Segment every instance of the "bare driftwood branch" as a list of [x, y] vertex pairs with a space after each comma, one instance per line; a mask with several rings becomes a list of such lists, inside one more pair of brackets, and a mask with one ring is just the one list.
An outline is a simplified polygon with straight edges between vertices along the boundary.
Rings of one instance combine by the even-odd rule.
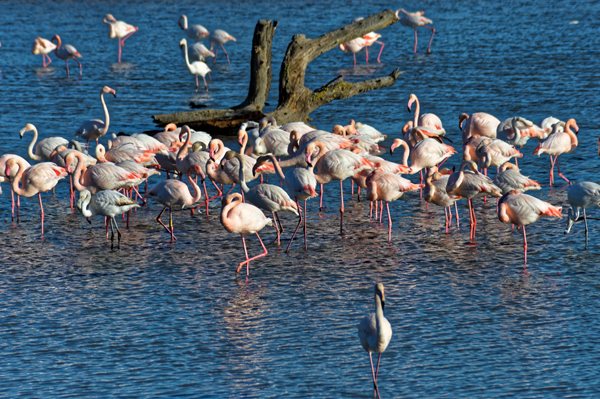
[[[385, 10], [374, 15], [332, 31], [314, 39], [308, 39], [303, 35], [295, 35], [289, 45], [281, 66], [279, 86], [279, 103], [277, 109], [268, 115], [275, 117], [280, 124], [295, 121], [306, 121], [313, 110], [333, 100], [348, 98], [360, 93], [392, 85], [401, 72], [397, 69], [387, 76], [350, 84], [339, 77], [313, 92], [304, 85], [307, 65], [321, 54], [355, 38], [364, 36], [368, 32], [380, 30], [397, 22], [399, 18], [390, 10]], [[220, 110], [207, 110], [158, 115], [154, 116], [155, 122], [162, 126], [168, 123], [185, 124], [217, 134], [227, 134], [235, 131], [240, 124], [248, 120], [258, 120], [264, 116], [262, 111], [270, 89], [272, 76], [271, 65], [273, 36], [278, 21], [261, 20], [257, 24], [253, 40], [251, 67], [251, 79], [249, 93], [245, 101], [232, 109]]]

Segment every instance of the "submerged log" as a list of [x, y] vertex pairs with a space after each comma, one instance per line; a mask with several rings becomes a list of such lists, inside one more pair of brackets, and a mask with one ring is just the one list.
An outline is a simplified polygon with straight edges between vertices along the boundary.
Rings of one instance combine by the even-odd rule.
[[261, 20], [257, 23], [253, 39], [251, 65], [251, 77], [248, 96], [244, 102], [230, 109], [212, 109], [157, 115], [153, 116], [154, 122], [161, 126], [165, 126], [169, 123], [186, 124], [193, 128], [215, 134], [225, 135], [234, 134], [241, 123], [250, 120], [257, 121], [266, 115], [274, 116], [280, 124], [297, 121], [308, 121], [310, 113], [319, 107], [334, 100], [349, 98], [360, 93], [393, 85], [401, 72], [397, 69], [386, 76], [355, 83], [345, 82], [341, 76], [313, 91], [304, 86], [307, 65], [320, 55], [340, 45], [369, 32], [382, 29], [397, 22], [398, 19], [392, 10], [385, 10], [379, 13], [337, 29], [314, 39], [308, 39], [303, 35], [295, 35], [288, 47], [281, 66], [279, 86], [279, 101], [277, 109], [267, 115], [262, 112], [270, 90], [272, 77], [271, 61], [272, 57], [272, 41], [278, 21]]

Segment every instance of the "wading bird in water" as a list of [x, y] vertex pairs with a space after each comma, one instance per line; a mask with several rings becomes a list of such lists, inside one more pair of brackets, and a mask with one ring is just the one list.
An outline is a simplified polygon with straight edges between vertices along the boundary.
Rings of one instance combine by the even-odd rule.
[[[375, 313], [370, 313], [361, 320], [358, 327], [358, 333], [361, 345], [367, 351], [369, 355], [374, 387], [374, 391], [377, 397], [380, 398], [377, 382], [378, 372], [381, 356], [386, 349], [392, 337], [392, 330], [391, 325], [384, 315], [385, 301], [384, 288], [383, 284], [379, 283], [375, 285]], [[377, 366], [375, 370], [373, 366], [372, 354], [373, 352], [378, 354]]]
[[80, 126], [75, 135], [80, 136], [87, 141], [87, 145], [89, 148], [89, 140], [95, 140], [98, 145], [98, 139], [107, 133], [110, 123], [110, 117], [103, 95], [108, 93], [112, 94], [116, 99], [116, 91], [108, 86], [104, 86], [101, 90], [100, 94], [100, 98], [103, 108], [105, 116], [105, 121], [97, 119], [89, 119]]
[[[48, 40], [37, 36], [32, 45], [32, 54], [37, 55], [42, 54], [43, 58], [43, 68], [49, 66], [52, 61], [48, 54], [55, 50], [57, 46], [55, 44]], [[48, 62], [46, 64], [46, 58]]]
[[206, 92], [208, 92], [208, 88], [205, 76], [211, 71], [207, 64], [201, 61], [195, 61], [190, 64], [188, 52], [187, 42], [185, 38], [180, 40], [180, 45], [184, 50], [184, 55], [186, 64], [191, 74], [195, 75], [196, 79], [196, 92], [198, 92], [199, 83], [198, 76], [202, 76], [205, 86]]
[[588, 233], [587, 218], [585, 208], [592, 206], [600, 205], [600, 185], [592, 182], [584, 181], [572, 185], [567, 188], [567, 195], [568, 201], [571, 207], [568, 211], [568, 224], [564, 234], [569, 233], [572, 226], [579, 218], [580, 209], [582, 210], [585, 227], [585, 245], [587, 250], [588, 240]]
[[139, 28], [132, 25], [128, 24], [123, 21], [118, 21], [110, 14], [108, 14], [104, 17], [103, 22], [109, 25], [109, 39], [118, 38], [119, 47], [118, 62], [121, 63], [121, 56], [122, 48], [126, 39], [127, 39], [133, 34], [138, 31]]
[[[228, 55], [223, 45], [229, 41], [233, 41], [236, 42], [236, 39], [225, 31], [220, 29], [216, 29], [211, 33], [209, 34], [208, 38], [211, 43], [210, 51], [214, 51], [215, 56], [213, 60], [213, 64], [216, 60], [218, 55], [218, 48], [220, 45], [225, 53], [228, 64], [230, 61]], [[214, 47], [216, 43], [216, 48]]]
[[[398, 9], [395, 13], [399, 19], [401, 24], [415, 29], [415, 40], [414, 53], [417, 53], [417, 27], [423, 27], [431, 30], [432, 32], [429, 42], [427, 53], [430, 54], [431, 50], [430, 49], [433, 37], [435, 33], [435, 29], [426, 25], [434, 22], [427, 18], [423, 17], [424, 11], [416, 12], [413, 13], [405, 11], [404, 9]], [[403, 12], [402, 16], [398, 15]]]
[[[575, 119], [569, 119], [564, 126], [564, 131], [559, 130], [563, 128], [558, 124], [553, 125], [553, 131], [544, 141], [540, 142], [535, 150], [534, 149], [533, 155], [547, 154], [550, 155], [551, 162], [550, 175], [550, 185], [554, 184], [554, 176], [553, 169], [555, 164], [557, 164], [559, 176], [569, 183], [571, 182], [561, 173], [559, 164], [557, 158], [560, 154], [572, 152], [578, 145], [578, 140], [576, 134], [579, 130], [577, 125]], [[571, 126], [575, 129], [575, 133], [571, 130]]]
[[82, 55], [77, 51], [75, 47], [69, 44], [62, 45], [60, 35], [56, 35], [50, 40], [52, 41], [56, 40], [57, 42], [56, 46], [55, 51], [56, 56], [60, 59], [65, 60], [67, 73], [67, 77], [69, 74], [68, 60], [73, 59], [79, 66], [80, 72], [80, 76], [82, 76], [82, 67], [81, 63], [76, 58], [82, 58]]

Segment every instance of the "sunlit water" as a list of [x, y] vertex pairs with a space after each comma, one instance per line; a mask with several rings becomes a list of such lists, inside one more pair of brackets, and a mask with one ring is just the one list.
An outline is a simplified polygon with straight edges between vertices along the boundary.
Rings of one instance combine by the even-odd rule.
[[[235, 266], [244, 258], [240, 237], [226, 233], [218, 221], [219, 203], [212, 204], [209, 221], [200, 213], [191, 219], [188, 212], [175, 213], [175, 245], [155, 219], [162, 208], [154, 202], [132, 214], [130, 229], [125, 228], [121, 250], [111, 251], [99, 217], [90, 226], [80, 214], [71, 214], [67, 202], [68, 183], [62, 182], [55, 193], [43, 195], [46, 214], [44, 239], [40, 241], [39, 208], [36, 197], [23, 201], [21, 224], [11, 224], [9, 186], [1, 196], [0, 307], [0, 397], [373, 397], [368, 357], [359, 344], [356, 328], [359, 319], [373, 308], [373, 283], [382, 281], [386, 288], [386, 313], [395, 333], [382, 361], [379, 380], [381, 397], [598, 397], [600, 377], [597, 364], [599, 319], [597, 220], [590, 220], [590, 249], [584, 251], [583, 226], [577, 223], [570, 235], [563, 234], [567, 220], [543, 219], [528, 228], [529, 263], [524, 271], [521, 232], [497, 222], [494, 201], [475, 200], [478, 219], [476, 242], [470, 244], [466, 203], [460, 205], [462, 229], [445, 235], [442, 210], [432, 205], [428, 212], [416, 193], [392, 203], [393, 242], [387, 243], [387, 226], [369, 221], [368, 203], [352, 199], [346, 182], [345, 236], [339, 236], [339, 186], [326, 186], [326, 212], [318, 212], [316, 199], [308, 202], [308, 252], [299, 239], [287, 255], [283, 250], [296, 219], [282, 214], [286, 231], [281, 249], [274, 242], [274, 228], [262, 230], [270, 255], [251, 263], [250, 278], [234, 279]], [[352, 68], [352, 57], [334, 48], [309, 65], [306, 85], [314, 89], [342, 74], [350, 82], [388, 74], [397, 67], [404, 72], [394, 86], [327, 105], [312, 113], [313, 123], [323, 129], [354, 119], [374, 125], [394, 139], [407, 119], [406, 102], [411, 91], [419, 95], [422, 111], [439, 114], [455, 144], [459, 143], [458, 114], [486, 111], [502, 120], [519, 114], [537, 122], [548, 115], [578, 120], [580, 145], [574, 153], [558, 157], [564, 173], [573, 181], [596, 180], [599, 96], [598, 92], [599, 4], [594, 2], [494, 1], [443, 2], [276, 2], [28, 2], [4, 1], [0, 13], [0, 152], [24, 155], [31, 136], [18, 140], [19, 129], [29, 122], [37, 126], [42, 138], [57, 135], [70, 139], [84, 120], [103, 116], [97, 95], [104, 84], [116, 89], [118, 98], [107, 98], [112, 131], [132, 133], [154, 129], [150, 115], [187, 110], [190, 100], [218, 108], [239, 104], [247, 94], [251, 38], [257, 19], [279, 19], [273, 47], [274, 80], [267, 109], [276, 106], [279, 65], [292, 35], [301, 33], [313, 37], [386, 8], [425, 9], [437, 30], [430, 55], [424, 54], [430, 32], [419, 30], [419, 55], [412, 54], [413, 31], [398, 24], [381, 31], [385, 45], [381, 64], [364, 65], [364, 53], [358, 55], [359, 66]], [[183, 35], [176, 22], [184, 12], [192, 23], [226, 30], [239, 40], [226, 45], [232, 63], [208, 63], [213, 70], [208, 93], [194, 93], [194, 78], [187, 72], [177, 44]], [[57, 33], [82, 53], [83, 78], [72, 63], [70, 79], [65, 77], [64, 63], [53, 56], [50, 68], [41, 68], [41, 57], [30, 54], [30, 44], [37, 35], [48, 38]], [[545, 185], [535, 196], [557, 205], [566, 205], [565, 190], [548, 188], [548, 156], [532, 157], [533, 140], [523, 148], [522, 171]], [[123, 64], [117, 64], [117, 42], [109, 39], [102, 18], [108, 12], [140, 28], [123, 49]], [[257, 240], [248, 238], [250, 254], [261, 251]], [[456, 155], [446, 165], [458, 165]]]

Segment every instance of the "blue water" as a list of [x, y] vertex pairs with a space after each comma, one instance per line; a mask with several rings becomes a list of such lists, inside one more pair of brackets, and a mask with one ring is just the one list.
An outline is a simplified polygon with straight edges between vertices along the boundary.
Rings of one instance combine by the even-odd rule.
[[[167, 397], [373, 397], [368, 357], [359, 344], [356, 327], [361, 317], [373, 309], [373, 283], [382, 282], [386, 288], [386, 313], [395, 333], [382, 361], [379, 379], [381, 397], [599, 397], [600, 376], [596, 354], [599, 349], [599, 239], [596, 220], [590, 220], [590, 247], [584, 251], [582, 224], [564, 236], [565, 220], [545, 218], [528, 228], [528, 266], [524, 270], [521, 233], [497, 221], [494, 201], [475, 200], [478, 222], [475, 243], [469, 240], [466, 202], [460, 205], [462, 229], [445, 235], [442, 210], [432, 205], [428, 212], [416, 193], [392, 203], [393, 243], [387, 244], [387, 226], [369, 221], [367, 202], [352, 200], [346, 182], [345, 236], [339, 236], [339, 190], [336, 184], [326, 187], [327, 212], [318, 212], [317, 200], [308, 201], [308, 252], [298, 240], [288, 255], [273, 242], [273, 228], [262, 231], [270, 255], [251, 263], [249, 279], [233, 277], [236, 266], [244, 258], [240, 238], [225, 231], [218, 221], [219, 203], [211, 204], [210, 220], [181, 211], [175, 214], [176, 245], [154, 220], [162, 208], [153, 202], [132, 215], [130, 229], [123, 228], [122, 250], [111, 251], [99, 217], [89, 226], [80, 214], [71, 215], [67, 199], [68, 184], [61, 182], [56, 192], [43, 195], [46, 214], [44, 239], [40, 240], [38, 199], [23, 199], [21, 224], [11, 224], [9, 186], [0, 197], [0, 263], [0, 397], [28, 397]], [[353, 119], [371, 124], [395, 139], [409, 116], [405, 108], [410, 92], [419, 95], [422, 112], [436, 112], [459, 150], [458, 114], [485, 111], [503, 120], [518, 114], [537, 122], [547, 116], [578, 120], [580, 145], [572, 154], [560, 155], [561, 169], [572, 181], [596, 180], [599, 98], [597, 94], [600, 5], [596, 2], [490, 1], [389, 3], [385, 2], [210, 1], [42, 2], [4, 1], [0, 4], [0, 152], [24, 155], [31, 136], [18, 140], [18, 132], [27, 122], [37, 125], [41, 138], [58, 135], [70, 139], [84, 120], [104, 116], [97, 95], [104, 84], [117, 90], [117, 99], [106, 98], [111, 115], [111, 131], [132, 133], [155, 129], [150, 115], [187, 110], [190, 100], [216, 108], [238, 105], [247, 95], [251, 39], [258, 18], [279, 20], [273, 47], [274, 78], [267, 111], [276, 107], [279, 66], [292, 35], [315, 36], [386, 8], [425, 9], [437, 29], [430, 56], [425, 53], [430, 31], [419, 29], [419, 54], [413, 55], [413, 31], [397, 24], [380, 31], [386, 44], [381, 63], [365, 64], [362, 52], [354, 69], [351, 56], [333, 48], [309, 65], [305, 84], [313, 90], [341, 75], [352, 82], [388, 74], [396, 68], [404, 71], [394, 86], [323, 106], [312, 114], [312, 124], [324, 130]], [[194, 93], [195, 83], [181, 58], [178, 42], [184, 36], [176, 21], [184, 12], [192, 23], [226, 30], [239, 41], [225, 45], [232, 61], [228, 66], [220, 54], [209, 82], [209, 93]], [[56, 33], [82, 53], [83, 77], [71, 63], [71, 77], [66, 78], [63, 62], [54, 57], [48, 69], [28, 50], [36, 35], [50, 39]], [[535, 196], [560, 206], [567, 206], [565, 189], [548, 187], [548, 156], [532, 157], [533, 140], [523, 148], [522, 171], [545, 185]], [[122, 65], [117, 64], [117, 43], [109, 38], [101, 17], [109, 13], [140, 28], [125, 44]], [[283, 214], [286, 241], [297, 219]], [[248, 239], [251, 255], [260, 252], [257, 240]], [[456, 155], [445, 164], [459, 165]], [[225, 144], [238, 148], [230, 138]]]

